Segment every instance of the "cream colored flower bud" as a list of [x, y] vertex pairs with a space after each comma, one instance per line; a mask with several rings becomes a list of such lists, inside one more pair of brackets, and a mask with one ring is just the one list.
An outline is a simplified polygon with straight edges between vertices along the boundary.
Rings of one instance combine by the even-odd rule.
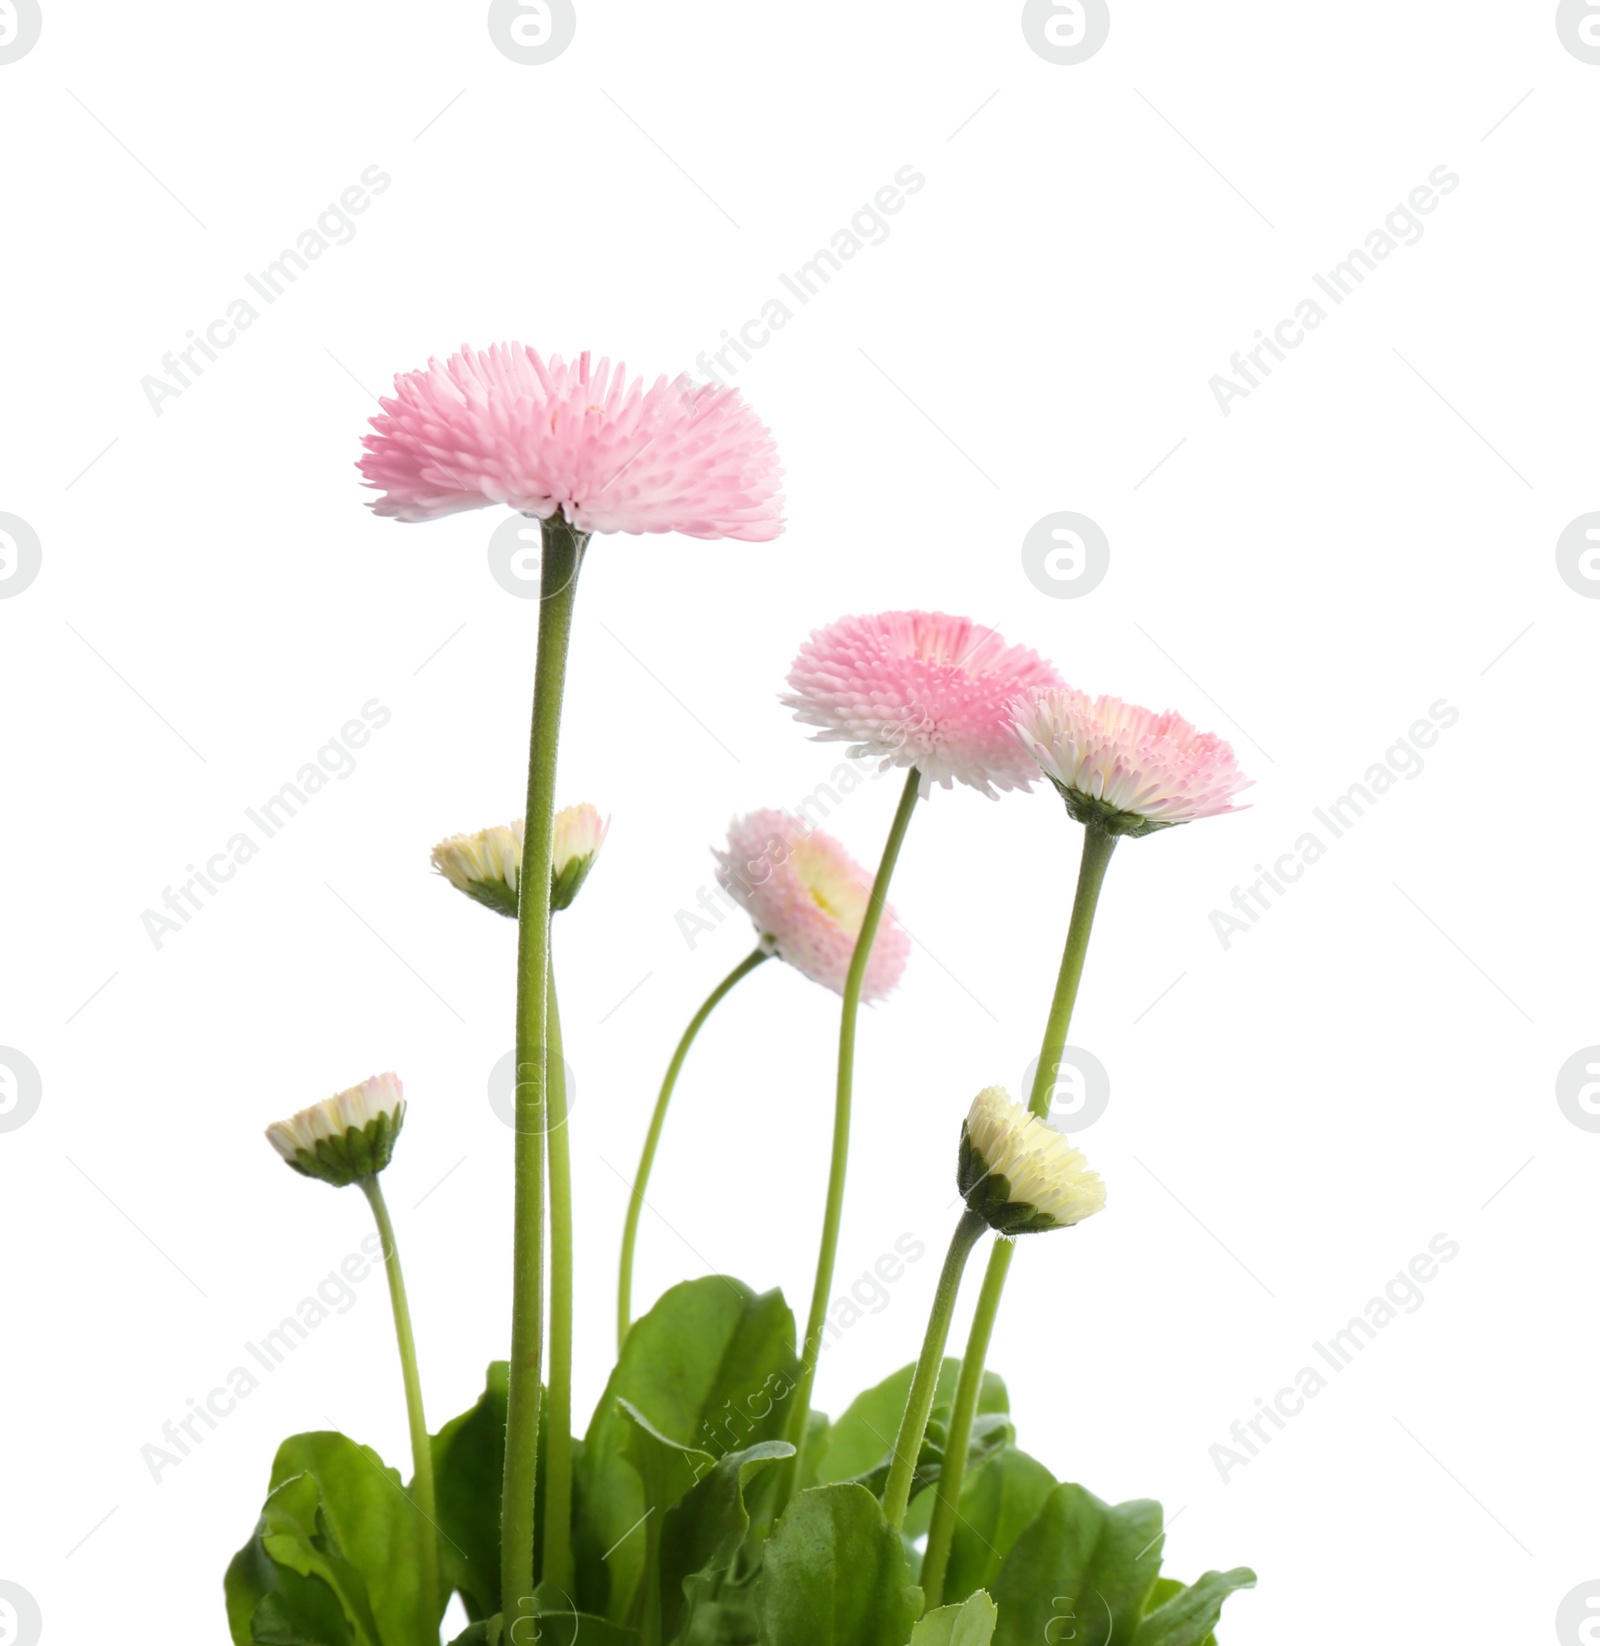
[[595, 806], [585, 803], [555, 813], [552, 866], [552, 910], [564, 910], [571, 905], [594, 863], [609, 828], [609, 818], [603, 820]]
[[999, 1086], [983, 1090], [973, 1102], [963, 1127], [958, 1168], [958, 1185], [967, 1205], [1001, 1235], [1013, 1235], [1071, 1226], [1105, 1207], [1105, 1188], [1100, 1178], [1088, 1166], [1084, 1156], [1060, 1132], [1016, 1102]]
[[267, 1139], [293, 1170], [339, 1187], [376, 1175], [388, 1165], [403, 1122], [406, 1105], [399, 1076], [388, 1071], [266, 1128]]
[[524, 834], [522, 819], [512, 823], [481, 830], [474, 834], [453, 836], [439, 843], [432, 851], [432, 866], [456, 888], [487, 907], [514, 919], [518, 912], [518, 893]]

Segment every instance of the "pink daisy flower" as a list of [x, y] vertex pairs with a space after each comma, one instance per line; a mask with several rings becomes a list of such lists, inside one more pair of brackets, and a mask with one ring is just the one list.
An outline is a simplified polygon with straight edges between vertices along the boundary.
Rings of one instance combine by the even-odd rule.
[[1025, 690], [1062, 685], [1056, 669], [1025, 647], [1008, 645], [997, 632], [963, 618], [921, 611], [847, 617], [811, 634], [787, 677], [793, 692], [781, 699], [800, 723], [818, 728], [815, 741], [849, 741], [851, 756], [878, 758], [882, 768], [916, 766], [922, 774], [924, 795], [935, 782], [949, 789], [956, 779], [995, 799], [997, 790], [1027, 789], [1038, 774], [1035, 762], [1016, 745], [1008, 706]]
[[1232, 803], [1235, 796], [1253, 783], [1240, 772], [1232, 746], [1212, 733], [1199, 733], [1186, 719], [1171, 711], [1159, 714], [1108, 695], [1093, 699], [1073, 688], [1033, 692], [1013, 706], [1017, 745], [1032, 758], [1061, 794], [1075, 820], [1104, 827], [1111, 833], [1138, 836], [1163, 828], [1241, 809]]
[[[777, 955], [808, 977], [841, 995], [870, 897], [874, 876], [856, 862], [836, 839], [820, 831], [808, 831], [801, 821], [781, 811], [760, 810], [733, 821], [726, 850], [714, 849], [719, 883], [749, 916]], [[864, 976], [863, 998], [869, 1001], [884, 998], [901, 979], [911, 942], [889, 906], [885, 908]]]
[[559, 511], [579, 532], [677, 533], [697, 537], [769, 541], [782, 531], [781, 473], [772, 436], [733, 388], [660, 378], [649, 388], [603, 358], [592, 370], [588, 352], [570, 363], [513, 342], [481, 351], [464, 348], [445, 362], [431, 359], [426, 369], [397, 376], [395, 397], [383, 399], [359, 467], [367, 485], [384, 493], [372, 506], [378, 514], [414, 522], [499, 503], [545, 520]]

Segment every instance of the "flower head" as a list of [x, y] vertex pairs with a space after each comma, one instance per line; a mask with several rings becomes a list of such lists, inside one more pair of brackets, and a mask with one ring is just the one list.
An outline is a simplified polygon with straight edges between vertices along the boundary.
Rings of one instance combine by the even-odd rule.
[[554, 819], [554, 845], [552, 869], [552, 910], [564, 910], [570, 906], [591, 869], [609, 828], [609, 819], [603, 819], [593, 805], [585, 803], [556, 812]]
[[[524, 821], [520, 818], [508, 825], [498, 825], [472, 834], [451, 836], [434, 847], [430, 858], [435, 869], [467, 896], [510, 918], [517, 918], [521, 862], [524, 848]], [[609, 829], [609, 819], [602, 819], [596, 808], [586, 803], [555, 813], [552, 868], [552, 911], [570, 907], [588, 874]]]
[[485, 906], [513, 919], [517, 917], [519, 880], [524, 841], [523, 820], [506, 825], [499, 825], [468, 835], [454, 835], [434, 846], [431, 856], [433, 867], [459, 890]]
[[677, 533], [704, 538], [773, 539], [782, 530], [781, 472], [771, 434], [731, 387], [660, 378], [649, 388], [603, 358], [593, 369], [587, 351], [571, 363], [512, 342], [481, 351], [465, 348], [445, 361], [431, 360], [425, 369], [397, 376], [395, 397], [383, 399], [359, 467], [367, 484], [384, 494], [372, 505], [378, 514], [415, 522], [498, 503], [545, 520], [560, 510], [578, 532]]
[[[750, 916], [757, 929], [780, 957], [813, 980], [841, 994], [866, 912], [875, 876], [857, 864], [837, 840], [778, 810], [760, 810], [733, 821], [726, 850], [714, 850], [719, 883]], [[908, 958], [910, 941], [891, 908], [885, 907], [864, 975], [862, 997], [870, 1002], [885, 997], [898, 983]]]
[[1177, 824], [1238, 810], [1232, 799], [1252, 782], [1239, 771], [1232, 747], [1213, 733], [1200, 733], [1176, 712], [1157, 713], [1106, 695], [1094, 700], [1074, 689], [1035, 691], [1013, 706], [1016, 741], [1057, 788], [1075, 820], [1105, 828], [1109, 833], [1137, 836]]
[[1045, 1121], [1013, 1101], [1001, 1087], [982, 1090], [973, 1103], [963, 1127], [957, 1175], [958, 1186], [970, 1209], [983, 1217], [998, 1233], [1009, 1236], [1071, 1226], [1105, 1207], [1105, 1188], [1077, 1148]]
[[801, 649], [787, 680], [793, 691], [782, 700], [800, 723], [817, 728], [816, 741], [849, 741], [851, 756], [877, 758], [883, 768], [914, 765], [923, 773], [923, 793], [935, 782], [947, 788], [957, 779], [994, 799], [999, 789], [1028, 789], [1038, 770], [1012, 736], [1008, 705], [1026, 690], [1060, 685], [1055, 669], [1027, 648], [1009, 645], [995, 631], [962, 618], [922, 612], [893, 612], [846, 618], [813, 633]]
[[389, 1071], [268, 1127], [266, 1138], [293, 1170], [339, 1187], [378, 1174], [388, 1165], [404, 1119], [406, 1105], [399, 1076]]

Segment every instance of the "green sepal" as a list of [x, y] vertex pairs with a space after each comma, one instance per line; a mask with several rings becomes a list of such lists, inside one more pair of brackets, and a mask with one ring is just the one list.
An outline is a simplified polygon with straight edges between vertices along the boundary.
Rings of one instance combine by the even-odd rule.
[[558, 873], [552, 872], [551, 908], [553, 912], [565, 910], [571, 906], [597, 858], [598, 852], [593, 852], [574, 858]]
[[318, 1139], [314, 1152], [299, 1148], [294, 1159], [285, 1161], [291, 1168], [304, 1175], [338, 1187], [347, 1186], [382, 1172], [391, 1161], [396, 1141], [403, 1126], [404, 1108], [383, 1111], [361, 1128], [351, 1127], [342, 1136]]
[[957, 1175], [958, 1187], [969, 1209], [981, 1217], [999, 1234], [1009, 1237], [1048, 1230], [1063, 1226], [1047, 1213], [1041, 1212], [1029, 1203], [1013, 1200], [1009, 1178], [991, 1170], [972, 1142], [968, 1125], [963, 1121]]
[[518, 915], [518, 893], [501, 879], [485, 881], [472, 880], [456, 887], [473, 900], [501, 915], [515, 920]]
[[1097, 828], [1109, 835], [1136, 838], [1177, 825], [1179, 820], [1157, 821], [1134, 813], [1117, 810], [1104, 801], [1067, 786], [1051, 775], [1050, 781], [1062, 798], [1073, 819], [1086, 827]]

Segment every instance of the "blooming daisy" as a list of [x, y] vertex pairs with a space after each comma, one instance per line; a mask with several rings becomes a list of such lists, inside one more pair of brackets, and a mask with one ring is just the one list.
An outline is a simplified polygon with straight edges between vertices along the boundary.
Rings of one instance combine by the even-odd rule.
[[1056, 669], [1025, 647], [1009, 645], [995, 631], [963, 618], [921, 611], [847, 617], [814, 632], [803, 646], [787, 678], [792, 692], [782, 699], [800, 723], [817, 728], [816, 740], [850, 742], [852, 757], [877, 759], [882, 769], [915, 766], [923, 776], [922, 793], [935, 783], [949, 788], [956, 779], [995, 799], [997, 790], [1028, 789], [1038, 767], [1016, 744], [1007, 706], [1027, 689], [1061, 685]]
[[732, 387], [659, 377], [650, 388], [604, 358], [592, 367], [588, 352], [569, 362], [512, 342], [481, 350], [465, 348], [445, 361], [396, 377], [394, 397], [383, 398], [359, 467], [367, 485], [383, 493], [371, 506], [381, 515], [415, 522], [499, 503], [543, 520], [560, 512], [577, 532], [677, 533], [697, 537], [769, 541], [782, 531], [781, 471], [771, 434]]
[[[778, 956], [815, 981], [841, 994], [872, 891], [873, 875], [856, 862], [836, 839], [778, 810], [760, 810], [733, 821], [726, 849], [714, 850], [720, 884], [746, 912]], [[862, 993], [867, 1001], [884, 998], [898, 983], [909, 955], [910, 941], [891, 909], [886, 908], [867, 964]]]
[[1240, 772], [1232, 746], [1212, 733], [1201, 733], [1175, 712], [1157, 713], [1106, 695], [1093, 700], [1081, 691], [1065, 688], [1032, 692], [1013, 706], [1014, 735], [1019, 749], [1034, 761], [1061, 794], [1075, 820], [1104, 828], [1108, 833], [1140, 836], [1161, 828], [1235, 811], [1234, 798], [1253, 782]]

